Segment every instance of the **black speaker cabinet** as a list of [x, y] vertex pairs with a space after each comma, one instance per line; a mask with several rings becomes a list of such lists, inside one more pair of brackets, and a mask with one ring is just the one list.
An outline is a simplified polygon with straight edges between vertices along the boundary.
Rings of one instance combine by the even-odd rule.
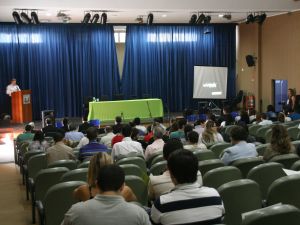
[[246, 61], [248, 66], [251, 67], [255, 66], [255, 57], [252, 55], [247, 55], [246, 57]]

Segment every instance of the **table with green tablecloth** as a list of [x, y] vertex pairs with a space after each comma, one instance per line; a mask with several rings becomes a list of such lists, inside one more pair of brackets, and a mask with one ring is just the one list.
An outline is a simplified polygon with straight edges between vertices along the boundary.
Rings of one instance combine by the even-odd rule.
[[114, 121], [116, 116], [120, 116], [126, 120], [131, 120], [137, 117], [142, 119], [146, 119], [158, 117], [163, 117], [163, 105], [161, 99], [138, 99], [134, 100], [129, 100], [111, 101], [89, 102], [89, 111], [88, 120], [98, 119], [102, 122], [110, 121]]

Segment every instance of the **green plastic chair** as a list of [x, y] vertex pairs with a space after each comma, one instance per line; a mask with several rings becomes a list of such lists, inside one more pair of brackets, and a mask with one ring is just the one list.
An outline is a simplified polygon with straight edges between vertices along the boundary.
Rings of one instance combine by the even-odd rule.
[[280, 163], [285, 167], [283, 168], [290, 169], [293, 164], [300, 159], [298, 155], [296, 154], [291, 153], [289, 154], [285, 154], [276, 156], [272, 158], [271, 158], [270, 162], [276, 162]]
[[150, 166], [151, 168], [152, 162], [157, 156], [159, 156], [163, 154], [163, 151], [159, 151], [151, 155], [147, 161], [146, 161], [148, 169]]
[[137, 177], [143, 178], [144, 175], [142, 174], [144, 173], [137, 165], [133, 164], [124, 164], [119, 166], [124, 170], [125, 175], [130, 175], [139, 176]]
[[199, 169], [203, 177], [205, 174], [205, 173], [211, 170], [216, 168], [225, 166], [223, 162], [219, 159], [210, 159], [212, 160], [208, 160], [200, 161], [198, 165], [199, 167]]
[[231, 143], [223, 142], [222, 143], [218, 143], [213, 145], [209, 148], [211, 151], [215, 153], [216, 157], [217, 158], [221, 157], [222, 154], [224, 150], [225, 149], [232, 146]]
[[297, 161], [292, 165], [291, 170], [298, 171], [300, 171], [300, 160]]
[[142, 171], [146, 173], [147, 171], [146, 164], [145, 160], [140, 157], [126, 157], [128, 158], [124, 158], [116, 162], [118, 163], [115, 164], [119, 165], [128, 164], [133, 164], [138, 166]]
[[150, 167], [155, 164], [157, 163], [165, 160], [163, 156], [164, 155], [160, 155], [156, 157], [152, 160]]
[[256, 132], [256, 137], [261, 138], [262, 138], [264, 141], [266, 137], [266, 133], [268, 130], [272, 130], [272, 125], [268, 125], [264, 126], [261, 126]]
[[299, 193], [300, 181], [300, 174], [294, 174], [296, 175], [291, 175], [283, 177], [280, 178], [274, 181], [270, 187], [267, 194], [267, 205], [273, 205], [279, 203], [288, 204], [293, 205], [299, 208], [300, 208], [300, 197]]
[[211, 159], [216, 159], [216, 157], [215, 153], [210, 150], [202, 149], [204, 150], [197, 150], [192, 153], [198, 158], [199, 162], [200, 161]]
[[242, 221], [242, 217], [241, 214], [247, 212], [258, 209], [262, 208], [262, 201], [259, 186], [256, 182], [246, 179], [237, 180], [224, 184], [217, 189], [222, 199], [225, 208], [225, 212], [224, 223], [231, 225], [240, 225]]
[[167, 166], [167, 161], [162, 161], [160, 162], [159, 162], [153, 165], [152, 166], [150, 169], [150, 174], [151, 174], [155, 176], [161, 175], [165, 170], [166, 172]]
[[27, 166], [24, 167], [25, 178], [26, 190], [26, 197], [28, 201], [29, 199], [29, 179], [31, 179], [35, 180], [36, 174], [41, 170], [46, 168], [47, 166], [47, 161], [46, 154], [44, 153], [40, 154], [38, 154], [31, 157], [30, 158], [28, 161]]
[[147, 206], [148, 202], [148, 198], [147, 185], [141, 178], [136, 176], [130, 175], [129, 176], [125, 176], [125, 181], [126, 185], [130, 187], [135, 195], [136, 195], [138, 202], [144, 206]]
[[239, 168], [242, 173], [243, 177], [246, 178], [249, 171], [254, 167], [263, 163], [264, 163], [263, 159], [260, 157], [249, 157], [251, 158], [246, 158], [235, 160], [236, 161], [232, 162], [232, 166]]
[[69, 171], [62, 175], [61, 180], [61, 182], [76, 181], [82, 181], [86, 182], [87, 180], [87, 178], [88, 168], [78, 168], [80, 169], [76, 169]]
[[298, 126], [294, 127], [291, 127], [287, 128], [287, 130], [288, 134], [292, 141], [293, 141], [297, 140], [300, 129], [299, 131]]
[[266, 134], [265, 135], [265, 139], [266, 143], [270, 143], [271, 141], [272, 134], [272, 130], [267, 130]]
[[266, 148], [270, 145], [268, 142], [267, 144], [263, 144], [256, 146], [256, 150], [259, 156], [264, 156], [264, 155]]
[[203, 185], [209, 187], [215, 188], [216, 189], [222, 185], [231, 181], [242, 179], [242, 175], [239, 169], [235, 167], [231, 166], [223, 166], [225, 167], [216, 168], [209, 171], [203, 176]]
[[291, 205], [273, 205], [271, 206], [246, 213], [244, 219], [243, 217], [242, 225], [299, 225], [300, 217], [300, 210], [297, 208]]
[[67, 172], [69, 171], [69, 169], [62, 167], [58, 167], [56, 168], [50, 168], [44, 169], [38, 172], [36, 176], [35, 180], [31, 179], [29, 179], [30, 189], [31, 194], [32, 212], [32, 223], [35, 223], [35, 213], [36, 201], [43, 201], [46, 194], [46, 193], [50, 187], [60, 182], [61, 176]]
[[[294, 144], [295, 149], [297, 149], [300, 144], [300, 141], [298, 137], [297, 136], [297, 140], [296, 141], [292, 141], [293, 146]], [[299, 132], [299, 134], [300, 134], [300, 133]]]
[[79, 157], [79, 149], [75, 149], [77, 148], [73, 149], [73, 153], [75, 156], [77, 160]]
[[265, 163], [257, 166], [251, 169], [247, 175], [247, 179], [250, 179], [258, 183], [262, 194], [262, 198], [265, 199], [267, 198], [267, 193], [269, 188], [273, 182], [279, 178], [286, 176], [285, 172], [284, 172], [281, 164], [274, 162], [268, 162], [270, 163]]
[[85, 161], [81, 163], [78, 165], [78, 168], [88, 168], [90, 163], [90, 161]]
[[227, 125], [229, 126], [225, 126], [225, 134], [229, 136], [230, 136], [231, 130], [237, 125]]
[[21, 163], [20, 164], [20, 168], [23, 178], [23, 184], [25, 184], [25, 176], [26, 172], [25, 169], [26, 171], [28, 167], [27, 164], [28, 166], [28, 161], [32, 156], [45, 153], [44, 151], [38, 150], [34, 150], [32, 151], [26, 152], [23, 157], [23, 159]]
[[251, 136], [255, 136], [256, 138], [257, 130], [259, 129], [263, 126], [256, 124], [250, 127], [249, 128], [249, 133]]
[[64, 218], [65, 213], [70, 209], [73, 204], [77, 203], [77, 200], [73, 196], [73, 191], [80, 186], [87, 183], [80, 181], [68, 181], [70, 182], [65, 182], [57, 184], [51, 187], [47, 192], [44, 199], [43, 203], [40, 201], [36, 203], [39, 209], [40, 220], [44, 221], [46, 225], [60, 225]]
[[77, 168], [77, 162], [74, 160], [60, 160], [56, 161], [48, 165], [48, 168], [63, 167], [65, 167], [69, 169], [69, 170], [73, 170]]

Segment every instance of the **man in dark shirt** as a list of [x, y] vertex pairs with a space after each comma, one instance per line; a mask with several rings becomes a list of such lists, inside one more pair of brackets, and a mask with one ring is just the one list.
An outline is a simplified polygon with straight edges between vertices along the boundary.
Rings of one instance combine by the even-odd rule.
[[123, 127], [122, 122], [122, 118], [119, 116], [118, 115], [115, 119], [115, 125], [113, 125], [113, 133], [116, 134], [121, 133]]
[[89, 140], [89, 144], [86, 145], [81, 148], [79, 152], [79, 160], [81, 161], [85, 161], [90, 159], [91, 157], [99, 152], [107, 152], [108, 150], [106, 146], [102, 144], [100, 144], [96, 141], [98, 133], [97, 132], [97, 128], [95, 127], [91, 127], [87, 129], [87, 137]]
[[86, 117], [84, 118], [83, 119], [83, 123], [80, 125], [79, 126], [78, 131], [84, 133], [82, 134], [86, 134], [87, 129], [91, 127], [91, 126], [88, 122]]
[[[60, 132], [64, 133], [62, 131], [54, 126], [51, 119], [50, 118], [46, 119], [46, 124], [48, 125], [43, 128], [42, 129], [43, 133], [45, 134], [49, 133], [47, 134], [52, 133]], [[53, 135], [48, 135], [51, 136]]]

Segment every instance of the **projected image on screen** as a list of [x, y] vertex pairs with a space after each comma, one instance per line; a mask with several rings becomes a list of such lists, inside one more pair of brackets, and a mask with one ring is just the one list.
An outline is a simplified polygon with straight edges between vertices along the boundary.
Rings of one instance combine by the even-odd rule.
[[228, 71], [227, 67], [212, 67], [198, 66], [194, 66], [194, 81], [193, 98], [198, 99], [226, 99], [227, 87], [227, 75]]

